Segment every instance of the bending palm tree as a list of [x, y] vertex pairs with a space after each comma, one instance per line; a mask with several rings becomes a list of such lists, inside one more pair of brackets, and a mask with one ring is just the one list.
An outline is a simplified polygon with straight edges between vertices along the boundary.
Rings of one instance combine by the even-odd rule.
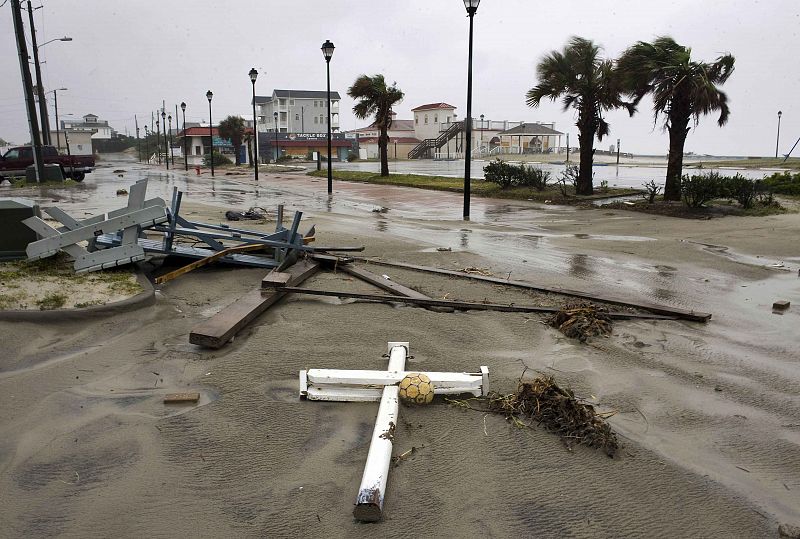
[[730, 113], [726, 94], [716, 86], [724, 84], [733, 72], [735, 59], [729, 54], [718, 57], [714, 63], [691, 61], [691, 48], [679, 45], [671, 37], [658, 37], [653, 43], [639, 42], [627, 49], [618, 61], [618, 69], [625, 92], [634, 98], [634, 103], [638, 103], [646, 94], [652, 93], [655, 119], [664, 114], [664, 127], [669, 133], [670, 143], [664, 196], [664, 200], [681, 200], [680, 185], [685, 141], [689, 131], [689, 122], [693, 117], [695, 127], [702, 116], [719, 110], [718, 125], [722, 126], [727, 122]]
[[388, 176], [388, 144], [389, 140], [388, 131], [392, 123], [392, 106], [400, 102], [404, 96], [403, 92], [397, 88], [395, 83], [388, 87], [383, 75], [377, 74], [371, 77], [366, 75], [359, 76], [347, 92], [350, 97], [359, 100], [353, 108], [354, 115], [360, 119], [365, 119], [374, 114], [375, 118], [374, 126], [381, 130], [378, 142], [381, 164], [381, 176]]
[[538, 107], [542, 99], [548, 98], [552, 101], [561, 98], [565, 111], [572, 107], [578, 111], [577, 125], [579, 132], [580, 156], [579, 176], [575, 192], [580, 195], [589, 195], [593, 193], [592, 176], [593, 146], [595, 136], [600, 140], [609, 133], [609, 125], [603, 118], [603, 112], [617, 108], [625, 107], [633, 115], [634, 108], [621, 100], [619, 83], [612, 61], [599, 58], [600, 47], [589, 40], [579, 37], [573, 37], [562, 51], [553, 51], [542, 59], [537, 66], [538, 85], [528, 91], [526, 95], [526, 104], [531, 107]]

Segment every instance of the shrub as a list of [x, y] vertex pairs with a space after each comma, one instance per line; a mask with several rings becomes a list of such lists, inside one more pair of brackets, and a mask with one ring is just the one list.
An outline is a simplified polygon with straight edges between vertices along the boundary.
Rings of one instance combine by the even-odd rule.
[[724, 191], [721, 186], [721, 176], [715, 172], [710, 172], [709, 174], [697, 175], [683, 175], [681, 182], [681, 191], [685, 202], [689, 207], [698, 208], [710, 201], [724, 195]]
[[294, 158], [290, 155], [281, 155], [276, 161], [276, 163], [282, 163], [291, 162]]
[[782, 173], [776, 173], [765, 177], [762, 181], [763, 186], [768, 190], [774, 193], [788, 195], [800, 196], [800, 172], [793, 174], [787, 171]]
[[347, 162], [353, 162], [358, 160], [359, 159], [358, 154], [357, 152], [349, 152], [347, 158]]
[[64, 294], [55, 292], [45, 295], [41, 300], [36, 301], [36, 304], [39, 306], [40, 310], [50, 310], [57, 309], [63, 307], [68, 297]]
[[503, 189], [511, 187], [515, 181], [515, 176], [512, 170], [512, 166], [504, 161], [498, 159], [484, 166], [485, 180], [499, 185]]
[[662, 192], [662, 187], [652, 180], [644, 184], [645, 191], [645, 197], [648, 201], [649, 205], [655, 203], [655, 198]]
[[547, 184], [551, 177], [550, 173], [538, 168], [521, 164], [513, 165], [498, 159], [484, 166], [485, 180], [499, 184], [503, 190], [513, 186], [530, 187], [542, 191], [547, 187]]
[[748, 209], [752, 207], [756, 196], [756, 182], [738, 174], [731, 177], [720, 177], [722, 194], [736, 200], [743, 208]]
[[551, 178], [551, 174], [548, 172], [536, 167], [523, 165], [519, 165], [517, 172], [517, 184], [521, 186], [530, 187], [534, 188], [539, 191], [545, 190]]
[[[232, 164], [232, 162], [229, 158], [224, 155], [219, 153], [218, 151], [213, 151], [213, 161], [215, 166], [226, 165]], [[203, 166], [211, 166], [211, 154], [205, 154], [203, 157]]]

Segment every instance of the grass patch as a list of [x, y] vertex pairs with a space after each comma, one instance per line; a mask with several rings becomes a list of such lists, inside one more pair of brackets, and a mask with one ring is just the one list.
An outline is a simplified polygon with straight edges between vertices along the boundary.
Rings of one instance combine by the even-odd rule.
[[722, 167], [742, 168], [746, 169], [769, 168], [796, 169], [800, 169], [800, 158], [790, 158], [784, 162], [784, 158], [752, 158], [724, 160], [692, 161], [684, 164], [684, 168], [691, 168], [712, 169]]
[[[550, 201], [560, 203], [574, 203], [582, 201], [608, 197], [638, 194], [640, 190], [632, 189], [610, 188], [603, 192], [597, 187], [596, 194], [589, 196], [570, 196], [564, 197], [556, 186], [549, 186], [544, 190], [540, 191], [530, 187], [515, 187], [503, 188], [497, 184], [481, 180], [472, 180], [471, 185], [471, 195], [481, 197], [522, 200], [531, 200], [541, 202]], [[401, 186], [452, 192], [463, 192], [463, 179], [450, 177], [407, 174], [391, 174], [386, 178], [376, 173], [360, 171], [340, 171], [334, 170], [333, 176], [336, 180], [360, 182], [373, 184]], [[309, 172], [308, 175], [316, 177], [327, 177], [327, 170]]]
[[39, 306], [40, 310], [51, 310], [60, 308], [64, 306], [68, 298], [65, 294], [59, 293], [51, 293], [46, 295], [41, 299], [36, 301], [35, 304]]
[[56, 188], [73, 187], [81, 184], [69, 178], [67, 178], [63, 181], [37, 182], [33, 181], [29, 183], [24, 177], [11, 178], [12, 187], [20, 189], [27, 188]]
[[103, 304], [105, 303], [101, 300], [94, 300], [90, 301], [84, 302], [79, 302], [74, 304], [74, 307], [80, 309]]
[[10, 309], [16, 307], [19, 303], [19, 298], [17, 295], [9, 294], [0, 294], [0, 309]]
[[717, 199], [710, 202], [706, 207], [691, 207], [681, 202], [666, 202], [660, 199], [651, 204], [646, 200], [619, 202], [604, 204], [602, 208], [624, 210], [689, 219], [710, 219], [714, 217], [735, 216], [758, 217], [795, 212], [775, 202], [769, 205], [760, 204], [758, 203], [747, 209], [743, 208], [733, 200]]

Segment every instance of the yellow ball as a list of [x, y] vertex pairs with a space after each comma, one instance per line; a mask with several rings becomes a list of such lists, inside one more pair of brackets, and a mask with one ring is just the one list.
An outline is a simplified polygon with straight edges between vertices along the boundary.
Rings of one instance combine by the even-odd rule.
[[426, 374], [419, 373], [408, 373], [399, 384], [399, 393], [400, 399], [409, 404], [427, 404], [433, 401], [434, 393], [434, 385]]

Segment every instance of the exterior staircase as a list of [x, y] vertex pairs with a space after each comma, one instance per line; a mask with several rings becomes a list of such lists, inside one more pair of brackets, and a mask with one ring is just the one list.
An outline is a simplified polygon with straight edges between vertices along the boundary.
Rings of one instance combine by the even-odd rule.
[[452, 123], [449, 128], [439, 134], [437, 138], [426, 139], [413, 148], [408, 154], [408, 159], [432, 158], [431, 153], [433, 149], [439, 149], [457, 135], [463, 131], [463, 121]]

